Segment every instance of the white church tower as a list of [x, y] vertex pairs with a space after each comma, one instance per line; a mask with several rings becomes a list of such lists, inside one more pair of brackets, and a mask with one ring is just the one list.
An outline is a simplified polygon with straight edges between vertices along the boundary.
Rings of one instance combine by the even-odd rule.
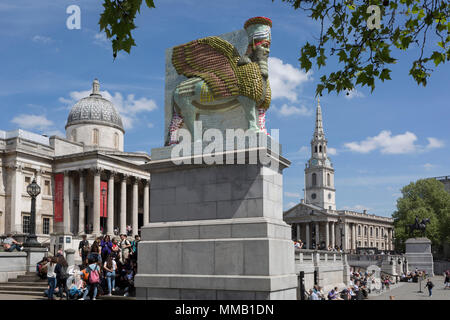
[[327, 141], [324, 134], [322, 118], [322, 113], [319, 99], [316, 114], [316, 119], [314, 135], [311, 141], [311, 157], [306, 164], [305, 173], [305, 201], [306, 203], [315, 205], [325, 209], [336, 210], [334, 179], [334, 170], [330, 159], [327, 155]]

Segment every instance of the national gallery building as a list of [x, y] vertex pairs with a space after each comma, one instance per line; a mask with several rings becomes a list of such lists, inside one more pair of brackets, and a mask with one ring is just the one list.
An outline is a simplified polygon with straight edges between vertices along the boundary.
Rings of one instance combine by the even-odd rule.
[[393, 219], [369, 214], [364, 209], [363, 213], [347, 210], [336, 210], [335, 193], [334, 168], [327, 154], [327, 142], [324, 132], [321, 107], [319, 103], [316, 113], [315, 131], [311, 143], [311, 157], [306, 164], [305, 173], [305, 197], [300, 203], [283, 213], [285, 222], [292, 226], [292, 240], [302, 240], [305, 244], [304, 248], [313, 249], [317, 248], [324, 249], [336, 246], [346, 251], [354, 251], [359, 248], [375, 248], [379, 250], [394, 250], [393, 245]]
[[51, 233], [79, 235], [85, 233], [96, 235], [103, 233], [113, 234], [114, 230], [126, 233], [127, 226], [131, 226], [133, 234], [137, 234], [138, 229], [149, 220], [149, 186], [150, 174], [140, 167], [151, 160], [147, 153], [124, 152], [124, 130], [121, 117], [111, 102], [101, 96], [98, 80], [94, 80], [91, 94], [77, 102], [70, 111], [65, 128], [67, 137], [52, 136], [48, 137], [22, 130], [6, 132], [0, 130], [0, 234], [12, 233], [17, 234], [28, 233], [30, 229], [30, 217], [31, 199], [25, 189], [34, 178], [42, 190], [36, 200], [36, 232], [40, 241], [47, 242]]

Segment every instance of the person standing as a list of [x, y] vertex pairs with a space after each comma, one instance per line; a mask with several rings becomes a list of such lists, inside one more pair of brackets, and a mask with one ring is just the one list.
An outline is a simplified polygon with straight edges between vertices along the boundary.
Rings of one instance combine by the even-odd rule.
[[54, 300], [53, 295], [56, 285], [56, 276], [55, 269], [57, 264], [57, 260], [56, 257], [52, 257], [47, 265], [47, 278], [49, 287], [48, 294], [48, 299], [50, 300]]
[[[100, 268], [99, 266], [94, 259], [88, 259], [88, 261], [89, 265], [87, 266], [86, 271], [88, 272], [88, 276], [86, 280], [86, 284], [87, 286], [85, 291], [83, 297], [78, 300], [85, 300], [91, 289], [93, 288], [93, 296], [92, 300], [96, 300], [97, 293], [98, 289], [98, 286], [100, 282]], [[84, 272], [82, 270], [79, 275], [84, 276]]]
[[69, 276], [68, 271], [67, 273], [68, 265], [68, 264], [65, 258], [62, 255], [57, 257], [57, 265], [55, 266], [56, 282], [56, 286], [58, 287], [58, 291], [60, 299], [63, 299], [63, 292], [66, 293], [66, 297], [67, 301], [69, 299], [69, 295], [66, 283]]
[[101, 251], [102, 261], [106, 261], [108, 257], [111, 253], [112, 247], [112, 243], [109, 235], [105, 235], [105, 236], [101, 241], [100, 245], [101, 247]]
[[127, 235], [125, 234], [121, 234], [121, 241], [119, 246], [121, 250], [122, 255], [121, 256], [121, 263], [124, 264], [128, 260], [130, 253], [131, 248], [131, 244], [129, 240], [127, 239]]
[[444, 275], [445, 276], [444, 283], [445, 287], [444, 285], [444, 289], [446, 289], [450, 287], [450, 271], [447, 270]]
[[135, 241], [134, 239], [131, 243], [131, 258], [133, 261], [137, 261], [138, 249], [138, 244], [140, 240], [140, 239], [139, 235], [135, 235]]
[[[101, 249], [100, 242], [101, 244], [101, 239], [99, 236], [94, 242], [91, 247], [90, 253], [90, 257], [95, 261], [101, 263], [102, 261], [101, 253]], [[88, 258], [89, 260], [89, 257]]]
[[434, 285], [429, 278], [428, 280], [427, 278], [427, 282], [425, 288], [426, 286], [429, 292], [429, 297], [433, 296], [432, 295], [432, 289], [434, 286]]
[[104, 269], [106, 272], [106, 276], [108, 288], [109, 293], [108, 294], [110, 297], [115, 290], [115, 281], [117, 266], [116, 262], [111, 255], [109, 256], [108, 256], [107, 260], [104, 264]]
[[87, 239], [87, 235], [82, 235], [82, 241], [80, 241], [78, 250], [79, 252], [79, 254], [82, 260], [82, 266], [84, 267], [87, 263], [86, 264], [87, 257], [90, 251], [89, 241]]

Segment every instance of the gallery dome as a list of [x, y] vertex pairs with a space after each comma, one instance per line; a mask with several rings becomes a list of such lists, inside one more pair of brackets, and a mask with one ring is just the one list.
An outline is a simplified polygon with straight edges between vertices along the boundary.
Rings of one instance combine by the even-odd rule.
[[72, 108], [67, 119], [66, 129], [70, 126], [84, 124], [94, 124], [110, 126], [125, 132], [120, 114], [117, 111], [113, 104], [108, 100], [102, 97], [100, 93], [100, 86], [99, 82], [96, 78], [93, 83], [93, 89], [90, 96], [83, 98], [76, 103]]

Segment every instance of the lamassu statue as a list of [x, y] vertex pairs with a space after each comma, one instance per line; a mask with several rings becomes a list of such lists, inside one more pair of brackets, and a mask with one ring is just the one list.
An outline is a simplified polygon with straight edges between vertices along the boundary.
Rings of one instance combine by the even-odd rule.
[[176, 132], [183, 124], [192, 134], [194, 130], [194, 122], [201, 110], [205, 110], [217, 112], [225, 112], [240, 105], [243, 109], [248, 127], [243, 129], [265, 132], [265, 114], [270, 105], [271, 94], [268, 76], [268, 58], [270, 50], [272, 21], [265, 17], [255, 17], [246, 21], [244, 28], [247, 33], [249, 45], [246, 52], [242, 57], [233, 45], [227, 41], [215, 36], [200, 39], [175, 47], [172, 54], [172, 63], [178, 74], [186, 76], [188, 79], [180, 83], [173, 92], [173, 109], [169, 132], [164, 145], [178, 144]]

